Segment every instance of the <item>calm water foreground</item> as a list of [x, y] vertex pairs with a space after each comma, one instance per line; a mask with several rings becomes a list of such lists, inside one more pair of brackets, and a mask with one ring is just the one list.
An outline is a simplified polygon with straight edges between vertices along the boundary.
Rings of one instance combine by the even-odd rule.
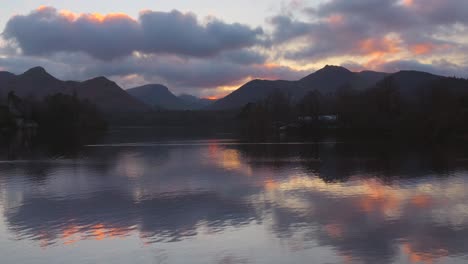
[[403, 150], [377, 145], [325, 142], [301, 144], [249, 144], [228, 140], [165, 140], [131, 143], [119, 141], [87, 146], [71, 156], [36, 154], [3, 155], [0, 165], [0, 263], [181, 263], [224, 263], [458, 263], [468, 263], [468, 150], [458, 149]]

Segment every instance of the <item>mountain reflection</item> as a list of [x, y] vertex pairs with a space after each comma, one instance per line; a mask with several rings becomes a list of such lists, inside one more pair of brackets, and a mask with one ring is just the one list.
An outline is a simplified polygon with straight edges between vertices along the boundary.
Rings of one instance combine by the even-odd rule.
[[214, 231], [219, 230], [226, 226], [235, 226], [247, 223], [254, 218], [255, 211], [247, 205], [234, 201], [222, 198], [212, 193], [203, 193], [187, 194], [179, 196], [163, 196], [137, 201], [128, 196], [113, 192], [101, 192], [87, 198], [77, 199], [65, 199], [33, 198], [25, 200], [23, 205], [15, 210], [8, 211], [6, 215], [9, 222], [14, 223], [10, 226], [16, 233], [19, 239], [28, 238], [36, 240], [53, 242], [60, 239], [65, 243], [76, 241], [68, 238], [81, 239], [92, 239], [101, 240], [105, 238], [119, 237], [128, 235], [136, 229], [141, 237], [156, 241], [176, 241], [186, 237], [196, 235], [197, 226], [202, 223]]
[[[426, 151], [386, 149], [378, 152], [371, 146], [338, 143], [263, 145], [237, 144], [233, 142], [212, 140], [171, 144], [123, 145], [87, 147], [82, 158], [71, 160], [56, 160], [0, 163], [0, 186], [2, 195], [3, 212], [9, 232], [18, 240], [32, 240], [44, 247], [55, 244], [76, 245], [77, 241], [94, 240], [123, 239], [135, 235], [145, 243], [174, 243], [203, 236], [221, 234], [228, 230], [241, 230], [248, 227], [268, 230], [269, 234], [283, 241], [288, 241], [291, 251], [308, 249], [315, 246], [331, 248], [343, 262], [358, 263], [436, 263], [451, 258], [461, 263], [468, 254], [468, 200], [465, 156], [461, 149], [437, 150], [437, 154]], [[38, 183], [32, 175], [40, 175]]]

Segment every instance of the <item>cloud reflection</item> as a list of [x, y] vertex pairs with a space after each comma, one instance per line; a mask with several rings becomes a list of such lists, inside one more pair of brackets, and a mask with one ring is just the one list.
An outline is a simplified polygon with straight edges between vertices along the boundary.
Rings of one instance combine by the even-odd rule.
[[[1, 187], [7, 198], [13, 186], [20, 190], [22, 198], [11, 203], [3, 197], [4, 214], [9, 230], [20, 240], [33, 240], [44, 246], [59, 243], [71, 246], [82, 240], [94, 240], [125, 239], [130, 236], [136, 236], [146, 243], [177, 243], [190, 239], [196, 241], [205, 235], [218, 236], [230, 230], [236, 232], [248, 228], [268, 230], [268, 235], [285, 242], [291, 251], [306, 251], [316, 246], [331, 248], [346, 263], [433, 263], [451, 257], [468, 256], [468, 212], [465, 174], [467, 165], [453, 160], [463, 160], [463, 153], [456, 150], [438, 152], [440, 156], [426, 155], [390, 150], [386, 153], [377, 153], [363, 146], [346, 146], [325, 144], [311, 145], [239, 145], [217, 141], [207, 141], [194, 145], [186, 144], [145, 147], [104, 147], [87, 149], [87, 161], [95, 159], [104, 160], [107, 165], [96, 171], [90, 163], [83, 162], [72, 165], [48, 163], [49, 175], [60, 175], [45, 178], [39, 191], [36, 183], [28, 178], [3, 177]], [[228, 255], [219, 258], [220, 263], [243, 263], [250, 260]], [[1, 172], [11, 174], [22, 164], [10, 165], [0, 164]], [[439, 163], [427, 162], [437, 157]], [[58, 195], [59, 190], [69, 190]]]

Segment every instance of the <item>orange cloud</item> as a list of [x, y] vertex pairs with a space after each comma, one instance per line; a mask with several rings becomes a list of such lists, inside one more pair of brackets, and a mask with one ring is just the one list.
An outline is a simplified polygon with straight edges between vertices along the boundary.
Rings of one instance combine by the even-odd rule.
[[362, 40], [358, 45], [359, 52], [365, 55], [373, 57], [380, 57], [385, 55], [394, 54], [400, 52], [400, 40], [393, 38], [385, 37], [380, 39], [376, 38], [370, 38]]
[[43, 5], [40, 6], [35, 10], [39, 12], [44, 11], [50, 8], [50, 7]]
[[414, 249], [414, 247], [409, 243], [404, 243], [402, 247], [402, 251], [407, 255], [411, 263], [416, 263], [433, 264], [436, 259], [448, 256], [448, 250], [444, 249], [438, 249], [433, 251], [435, 252], [420, 252]]
[[[136, 23], [136, 20], [132, 18], [128, 15], [124, 13], [111, 13], [107, 14], [93, 13], [75, 13], [71, 11], [67, 10], [61, 10], [57, 12], [59, 13], [58, 14], [63, 17], [70, 21], [75, 21], [79, 19], [86, 19], [97, 23], [101, 23], [113, 20], [123, 19], [135, 21]], [[46, 6], [40, 6], [35, 10], [38, 12], [44, 12], [48, 10], [56, 10], [52, 7]]]
[[333, 26], [342, 25], [344, 22], [344, 16], [339, 14], [335, 14], [326, 18], [326, 20], [329, 24]]
[[134, 21], [134, 19], [127, 15], [123, 13], [112, 13], [104, 15], [102, 14], [96, 13], [93, 13], [89, 14], [80, 15], [77, 17], [83, 17], [96, 22], [101, 23], [102, 23], [113, 20], [117, 20], [121, 19], [132, 20]]
[[434, 50], [434, 45], [429, 43], [425, 44], [426, 43], [419, 43], [421, 44], [417, 44], [410, 46], [409, 50], [413, 53], [417, 55], [421, 55], [426, 54]]
[[358, 43], [357, 51], [364, 56], [369, 58], [368, 62], [363, 65], [369, 69], [376, 69], [380, 65], [386, 62], [389, 56], [397, 55], [401, 50], [401, 41], [399, 38], [391, 37], [387, 36], [382, 38], [371, 38], [365, 39]]

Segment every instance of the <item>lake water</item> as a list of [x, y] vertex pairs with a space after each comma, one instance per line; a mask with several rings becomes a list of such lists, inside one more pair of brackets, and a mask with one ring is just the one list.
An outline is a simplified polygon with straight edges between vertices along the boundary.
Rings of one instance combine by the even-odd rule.
[[40, 152], [4, 153], [0, 162], [0, 263], [168, 263], [193, 264], [275, 263], [468, 263], [468, 153], [463, 147], [409, 150], [382, 145], [326, 141], [302, 144], [254, 144], [222, 139], [170, 140], [111, 140], [81, 148], [72, 155], [62, 155]]

